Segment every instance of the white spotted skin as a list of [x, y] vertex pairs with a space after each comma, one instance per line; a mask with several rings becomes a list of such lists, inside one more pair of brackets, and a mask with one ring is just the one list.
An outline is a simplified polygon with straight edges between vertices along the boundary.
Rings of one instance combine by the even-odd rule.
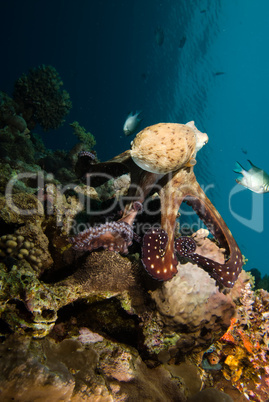
[[[212, 233], [219, 242], [221, 247], [225, 248], [228, 256], [226, 263], [222, 264], [207, 257], [196, 253], [190, 246], [184, 247], [191, 238], [179, 238], [175, 243], [178, 253], [192, 260], [205, 270], [218, 282], [222, 285], [229, 288], [233, 287], [242, 269], [243, 262], [241, 253], [233, 237], [231, 232], [228, 228], [218, 212], [204, 193], [201, 188], [196, 186], [196, 194], [189, 198], [188, 202], [193, 208], [198, 215], [204, 222], [206, 224], [210, 223], [213, 226]], [[191, 249], [191, 252], [186, 252]]]
[[[233, 287], [242, 269], [242, 256], [238, 246], [231, 233], [221, 216], [199, 185], [193, 172], [193, 168], [180, 170], [172, 177], [172, 180], [160, 191], [161, 200], [162, 226], [167, 233], [169, 240], [169, 245], [174, 237], [175, 224], [177, 217], [177, 213], [183, 200], [187, 202], [193, 209], [204, 223], [209, 226], [212, 234], [218, 242], [220, 248], [226, 249], [226, 260], [223, 265], [209, 258], [205, 255], [201, 255], [195, 252], [191, 246], [182, 249], [187, 253], [182, 255], [182, 250], [180, 246], [178, 255], [189, 259], [205, 270], [220, 284], [229, 288]], [[175, 240], [175, 247], [177, 251], [177, 240]]]
[[144, 266], [147, 271], [154, 279], [161, 280], [168, 280], [172, 278], [177, 272], [177, 261], [174, 254], [169, 252], [167, 245], [168, 240], [167, 235], [164, 230], [159, 228], [160, 229], [153, 229], [144, 236], [142, 250], [142, 262]]

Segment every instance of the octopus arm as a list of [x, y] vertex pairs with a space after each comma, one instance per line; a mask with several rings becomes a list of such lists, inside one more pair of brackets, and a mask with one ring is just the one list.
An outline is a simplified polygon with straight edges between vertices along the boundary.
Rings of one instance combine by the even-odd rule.
[[187, 237], [181, 237], [175, 241], [175, 247], [179, 255], [189, 258], [204, 269], [215, 279], [225, 287], [233, 287], [242, 269], [242, 256], [238, 246], [226, 224], [216, 209], [199, 186], [197, 186], [196, 193], [192, 192], [186, 195], [184, 200], [191, 206], [200, 218], [207, 226], [210, 231], [219, 242], [221, 247], [226, 249], [228, 257], [224, 264], [219, 263], [197, 253], [195, 253], [195, 248], [193, 244], [194, 240]]
[[131, 226], [127, 223], [122, 221], [116, 222], [108, 222], [95, 227], [91, 227], [78, 234], [77, 236], [70, 238], [70, 242], [75, 250], [82, 251], [92, 251], [93, 249], [104, 248], [110, 251], [114, 251], [126, 254], [128, 253], [128, 248], [132, 243], [133, 235], [133, 231]]
[[171, 279], [177, 272], [177, 260], [174, 252], [171, 253], [167, 248], [169, 249], [168, 236], [165, 230], [161, 228], [153, 228], [146, 233], [143, 239], [142, 250], [142, 261], [143, 265], [146, 270], [153, 278], [158, 280], [165, 281]]

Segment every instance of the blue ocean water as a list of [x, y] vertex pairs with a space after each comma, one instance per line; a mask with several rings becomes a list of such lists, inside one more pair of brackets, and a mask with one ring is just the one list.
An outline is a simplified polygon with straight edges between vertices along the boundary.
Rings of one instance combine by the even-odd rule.
[[[69, 124], [76, 120], [96, 137], [98, 158], [106, 160], [129, 148], [132, 137], [125, 137], [121, 128], [129, 111], [141, 110], [144, 118], [141, 127], [163, 121], [185, 123], [193, 119], [199, 129], [208, 133], [209, 143], [200, 152], [195, 170], [198, 180], [227, 223], [248, 261], [247, 270], [256, 267], [264, 274], [269, 272], [266, 252], [269, 241], [268, 213], [269, 209], [269, 195], [256, 195], [236, 184], [233, 170], [236, 159], [249, 169], [247, 158], [269, 173], [268, 149], [269, 141], [268, 98], [269, 76], [269, 54], [268, 50], [269, 24], [269, 4], [267, 0], [108, 0], [60, 0], [54, 1], [26, 0], [22, 2], [12, 0], [0, 3], [1, 23], [0, 28], [1, 42], [0, 89], [11, 95], [15, 80], [32, 68], [42, 64], [50, 64], [56, 68], [64, 83], [64, 87], [70, 94], [73, 105], [64, 125], [59, 130], [43, 133], [41, 128], [37, 129], [48, 148], [70, 149], [76, 142]], [[159, 43], [155, 29], [163, 31], [163, 43]]]

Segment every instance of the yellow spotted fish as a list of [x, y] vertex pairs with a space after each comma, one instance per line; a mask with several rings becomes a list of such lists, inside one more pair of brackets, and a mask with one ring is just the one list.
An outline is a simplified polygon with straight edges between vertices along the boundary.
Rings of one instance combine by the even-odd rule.
[[236, 167], [234, 170], [235, 173], [239, 173], [243, 176], [239, 176], [236, 180], [237, 183], [242, 185], [252, 191], [261, 194], [269, 192], [269, 175], [263, 170], [262, 170], [254, 165], [253, 164], [249, 159], [248, 161], [252, 167], [247, 171], [237, 162], [236, 163]]

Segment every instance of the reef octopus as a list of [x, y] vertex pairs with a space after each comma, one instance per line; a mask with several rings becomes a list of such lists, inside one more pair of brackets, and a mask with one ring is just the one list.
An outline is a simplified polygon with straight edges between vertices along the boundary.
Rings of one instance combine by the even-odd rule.
[[[93, 186], [99, 185], [107, 180], [107, 175], [115, 177], [130, 171], [131, 182], [128, 192], [129, 201], [126, 205], [121, 219], [84, 230], [70, 240], [76, 250], [85, 251], [101, 247], [126, 254], [133, 240], [133, 231], [132, 226], [136, 217], [149, 193], [156, 189], [159, 194], [161, 206], [161, 228], [151, 228], [144, 236], [142, 243], [142, 262], [145, 268], [152, 277], [159, 280], [170, 280], [177, 272], [177, 262], [176, 254], [189, 259], [205, 270], [221, 285], [232, 288], [242, 268], [242, 255], [236, 242], [221, 216], [205, 194], [196, 179], [194, 172], [196, 153], [208, 142], [208, 136], [197, 129], [193, 121], [186, 124], [161, 123], [147, 127], [138, 133], [131, 144], [131, 149], [126, 151], [106, 162], [94, 164], [91, 158], [85, 152], [78, 161], [77, 172], [81, 176], [87, 174], [87, 181]], [[200, 218], [208, 227], [220, 246], [226, 250], [226, 259], [223, 264], [196, 253], [196, 241], [191, 237], [185, 236], [175, 237], [175, 229], [178, 212], [183, 201], [190, 205]]]

